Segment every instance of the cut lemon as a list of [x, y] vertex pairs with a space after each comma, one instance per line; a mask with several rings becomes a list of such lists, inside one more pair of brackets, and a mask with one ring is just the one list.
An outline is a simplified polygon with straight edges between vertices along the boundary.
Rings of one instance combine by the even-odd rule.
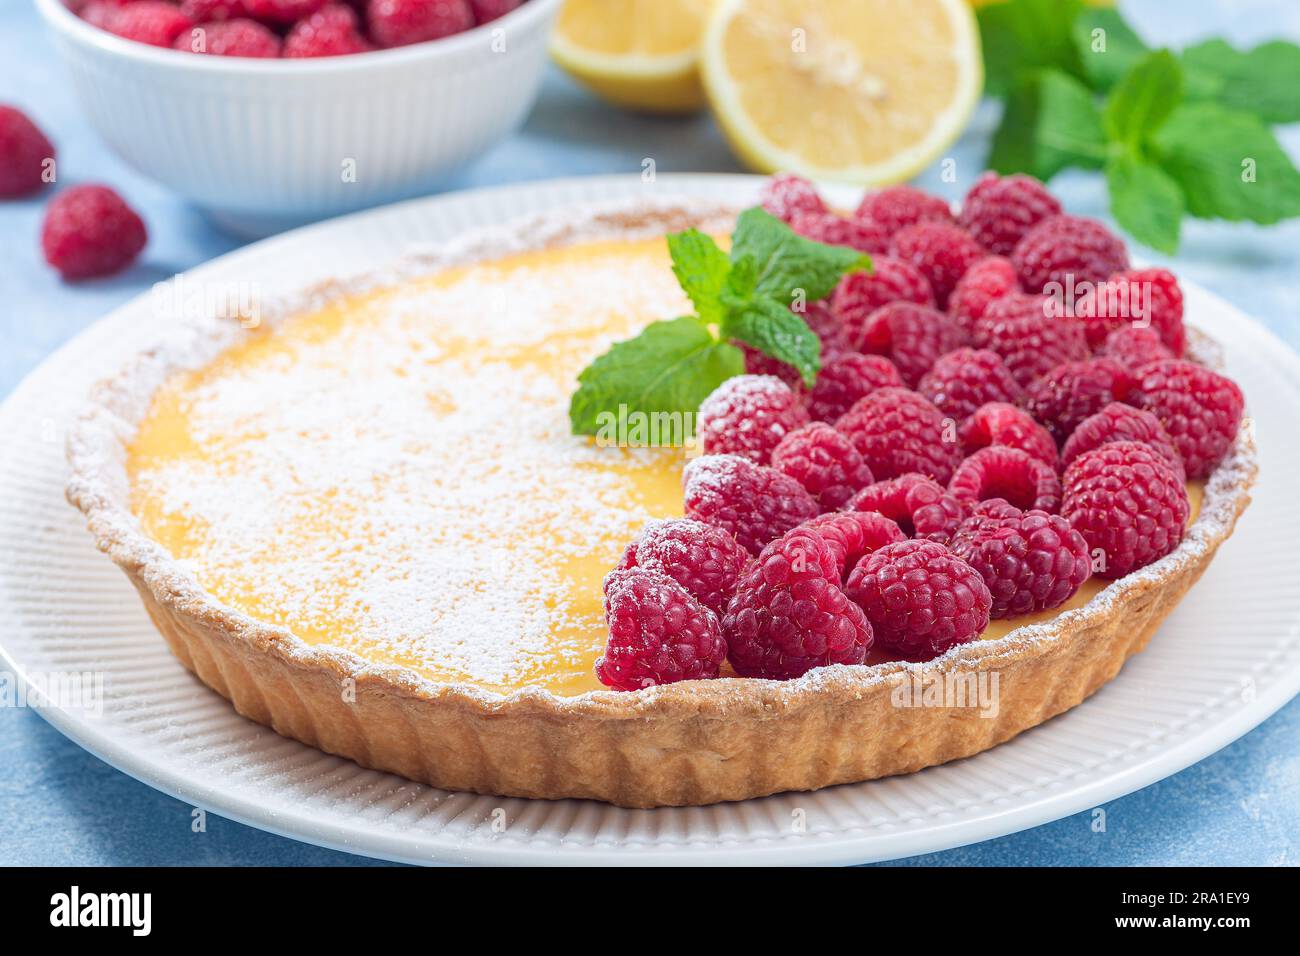
[[735, 152], [750, 167], [763, 173], [789, 169], [812, 178], [868, 185], [908, 180], [940, 155], [961, 133], [981, 93], [982, 67], [975, 16], [965, 0], [801, 0], [718, 0], [705, 31], [701, 55], [702, 78], [712, 107]]
[[553, 59], [576, 79], [610, 103], [635, 109], [667, 113], [695, 111], [703, 107], [706, 101], [699, 77], [699, 42], [710, 5], [706, 0], [566, 0], [557, 21], [550, 48]]

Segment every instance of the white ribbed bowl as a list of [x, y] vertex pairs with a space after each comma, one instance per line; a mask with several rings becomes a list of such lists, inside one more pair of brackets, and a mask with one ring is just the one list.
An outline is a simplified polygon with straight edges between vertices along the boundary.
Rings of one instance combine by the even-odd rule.
[[547, 34], [561, 0], [530, 0], [503, 18], [464, 33], [433, 42], [351, 56], [301, 60], [264, 60], [193, 55], [127, 41], [84, 23], [58, 0], [35, 0], [52, 31], [89, 120], [111, 148], [139, 172], [199, 204], [236, 231], [256, 234], [426, 192], [450, 171], [477, 156], [520, 124], [534, 101], [545, 64]]

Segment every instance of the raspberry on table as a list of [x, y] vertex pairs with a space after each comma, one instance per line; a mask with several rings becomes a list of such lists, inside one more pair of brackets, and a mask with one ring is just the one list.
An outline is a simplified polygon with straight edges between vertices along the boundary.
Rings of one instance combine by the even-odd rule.
[[1244, 396], [1235, 382], [1219, 373], [1191, 362], [1180, 360], [1164, 360], [1141, 367], [1135, 374], [1136, 381], [1129, 403], [1153, 413], [1163, 426], [1181, 457], [1189, 480], [1206, 479], [1227, 453], [1235, 440], [1244, 413]]
[[747, 375], [733, 376], [723, 382], [700, 404], [697, 417], [697, 434], [705, 454], [740, 454], [759, 464], [767, 464], [774, 448], [786, 434], [809, 422], [809, 417], [799, 398], [789, 386], [775, 376]]
[[929, 221], [905, 227], [892, 236], [890, 248], [891, 255], [916, 267], [928, 280], [939, 308], [946, 309], [950, 295], [958, 282], [972, 265], [988, 254], [968, 233], [951, 223]]
[[174, 5], [160, 0], [141, 0], [125, 5], [97, 0], [86, 6], [80, 15], [86, 22], [115, 35], [138, 42], [161, 47], [172, 47], [180, 36], [195, 24]]
[[852, 512], [875, 513], [895, 523], [906, 536], [946, 543], [966, 515], [965, 507], [937, 482], [921, 474], [911, 473], [869, 485], [853, 497], [846, 507]]
[[1163, 342], [1153, 329], [1135, 327], [1126, 325], [1111, 331], [1095, 354], [1100, 358], [1109, 358], [1132, 370], [1155, 361], [1175, 358], [1174, 354]]
[[1024, 407], [1033, 417], [1045, 426], [1059, 445], [1066, 441], [1080, 422], [1112, 403], [1124, 401], [1132, 385], [1132, 376], [1125, 367], [1111, 359], [1096, 358], [1062, 363], [1031, 384], [1025, 398]]
[[881, 307], [896, 301], [908, 301], [923, 305], [934, 305], [934, 297], [928, 281], [914, 266], [888, 256], [873, 256], [871, 273], [859, 271], [848, 274], [840, 281], [831, 297], [831, 308], [844, 325], [859, 324], [869, 315]]
[[1123, 242], [1101, 223], [1091, 219], [1061, 213], [1044, 219], [1032, 228], [1017, 244], [1010, 256], [1023, 287], [1027, 292], [1036, 293], [1047, 291], [1050, 284], [1055, 284], [1059, 292], [1081, 287], [1081, 283], [1098, 283], [1115, 273], [1129, 269], [1129, 262]]
[[470, 29], [474, 26], [474, 14], [467, 0], [370, 0], [366, 13], [370, 38], [381, 47], [394, 47], [434, 40]]
[[1061, 503], [1062, 486], [1055, 469], [1050, 465], [1018, 449], [1002, 445], [992, 445], [979, 450], [961, 462], [948, 485], [949, 494], [969, 506], [980, 501], [998, 498], [1004, 499], [1013, 506], [1025, 510], [1036, 509], [1055, 514]]
[[1115, 273], [1104, 281], [1085, 290], [1074, 304], [1073, 313], [1083, 323], [1090, 346], [1098, 349], [1112, 331], [1127, 327], [1136, 329], [1151, 328], [1175, 357], [1181, 357], [1185, 351], [1186, 335], [1183, 319], [1183, 294], [1175, 276], [1166, 269], [1153, 268]]
[[1001, 256], [988, 256], [974, 263], [958, 281], [949, 298], [948, 314], [968, 335], [972, 332], [976, 323], [985, 315], [989, 306], [993, 301], [1020, 289], [1016, 273], [1009, 260]]
[[908, 386], [915, 386], [922, 376], [929, 371], [939, 357], [965, 344], [968, 337], [945, 314], [929, 306], [908, 302], [893, 302], [877, 309], [860, 321], [852, 320], [845, 322], [845, 332], [850, 348], [864, 353], [888, 356]]
[[896, 522], [875, 511], [847, 511], [823, 514], [800, 525], [796, 530], [812, 531], [820, 535], [832, 549], [836, 562], [836, 581], [841, 581], [863, 556], [889, 544], [903, 540], [907, 537]]
[[974, 568], [943, 545], [932, 541], [909, 540], [887, 546], [863, 558], [850, 574], [844, 593], [863, 610], [880, 647], [902, 658], [915, 661], [929, 661], [954, 646], [975, 640], [988, 624], [992, 600], [988, 587]]
[[730, 534], [716, 527], [688, 518], [651, 521], [628, 546], [617, 569], [639, 567], [659, 572], [673, 579], [710, 610], [721, 616], [735, 590], [736, 584], [752, 557]]
[[835, 424], [836, 428], [847, 435], [862, 454], [868, 466], [877, 479], [888, 479], [915, 471], [946, 484], [960, 458], [955, 424], [923, 396], [904, 388], [886, 387], [874, 391], [858, 401]]
[[[791, 538], [772, 542], [742, 579], [721, 623], [729, 661], [739, 676], [782, 680], [796, 678], [816, 667], [838, 664], [862, 664], [873, 641], [872, 630], [861, 610], [848, 599], [837, 581], [826, 575], [822, 548], [830, 548], [819, 534], [796, 530]], [[808, 548], [814, 548], [812, 560], [807, 556]]]
[[770, 178], [764, 185], [760, 194], [760, 201], [763, 208], [774, 216], [787, 222], [797, 213], [816, 215], [828, 214], [830, 211], [812, 182], [801, 176], [791, 173], [778, 173]]
[[985, 172], [966, 195], [957, 223], [988, 251], [1000, 256], [1007, 256], [1030, 229], [1046, 218], [1063, 212], [1059, 201], [1049, 193], [1040, 181], [1028, 175], [1018, 174], [1002, 177], [992, 172]]
[[796, 211], [791, 214], [789, 224], [796, 233], [809, 239], [831, 245], [843, 246], [869, 253], [882, 253], [888, 248], [889, 239], [884, 230], [871, 221], [847, 218], [831, 212], [817, 213]]
[[134, 261], [147, 243], [147, 230], [143, 221], [115, 191], [103, 185], [85, 184], [72, 187], [56, 195], [49, 203], [42, 228], [41, 243], [46, 261], [57, 270], [66, 281], [108, 276], [120, 271]]
[[879, 388], [904, 385], [901, 375], [890, 360], [878, 355], [866, 355], [856, 352], [847, 352], [832, 359], [823, 366], [807, 400], [807, 408], [814, 421], [835, 422], [864, 396]]
[[609, 634], [604, 654], [596, 663], [596, 675], [604, 685], [617, 690], [631, 691], [684, 680], [717, 678], [727, 651], [717, 616], [694, 598], [680, 584], [664, 574], [641, 567], [612, 571], [605, 581], [605, 613]]
[[965, 419], [982, 406], [990, 402], [1016, 403], [1022, 400], [1024, 391], [998, 354], [990, 350], [963, 347], [942, 355], [922, 378], [917, 386], [917, 391], [929, 400], [944, 413], [960, 421]]
[[1158, 418], [1149, 412], [1117, 402], [1107, 405], [1095, 414], [1083, 420], [1072, 432], [1062, 449], [1061, 460], [1062, 467], [1067, 467], [1079, 455], [1112, 441], [1134, 441], [1149, 445], [1165, 459], [1181, 480], [1185, 480], [1185, 472], [1181, 457]]
[[1158, 451], [1145, 443], [1115, 440], [1076, 456], [1064, 473], [1064, 493], [1061, 514], [1079, 532], [1102, 561], [1094, 560], [1094, 573], [1103, 578], [1117, 579], [1148, 565], [1172, 551], [1182, 541], [1191, 508], [1184, 483]]
[[922, 222], [934, 222], [953, 223], [953, 218], [949, 204], [944, 200], [911, 186], [897, 185], [870, 192], [865, 195], [855, 213], [855, 218], [872, 221], [883, 228], [887, 236], [891, 237], [901, 229]]
[[770, 467], [758, 465], [739, 455], [704, 455], [688, 463], [684, 471], [685, 515], [719, 528], [734, 536], [739, 544], [756, 555], [769, 542], [821, 512], [817, 502], [798, 481]]
[[26, 114], [14, 107], [0, 104], [0, 199], [19, 197], [39, 190], [47, 183], [46, 168], [55, 158], [55, 149], [48, 139]]
[[353, 8], [344, 4], [336, 3], [325, 6], [319, 11], [299, 21], [291, 28], [284, 41], [283, 54], [286, 58], [306, 58], [345, 55], [367, 52], [375, 48], [362, 34], [358, 18]]
[[771, 457], [772, 467], [798, 480], [817, 501], [822, 511], [835, 511], [860, 489], [872, 483], [873, 476], [860, 453], [848, 438], [827, 423], [814, 422], [787, 433], [773, 451]]
[[470, 0], [476, 23], [480, 25], [500, 18], [516, 9], [522, 4], [523, 0]]
[[1064, 518], [1039, 510], [1020, 511], [999, 498], [976, 505], [954, 535], [950, 547], [981, 575], [993, 598], [989, 617], [996, 619], [1013, 617], [1058, 607], [1074, 595], [1091, 574], [1091, 556], [1087, 542]]
[[1010, 293], [992, 302], [981, 319], [973, 326], [972, 339], [977, 347], [990, 349], [998, 353], [1021, 385], [1027, 386], [1037, 378], [1063, 362], [1086, 359], [1090, 354], [1083, 329], [1078, 320], [1070, 316], [1060, 314], [1050, 298], [1037, 294]]
[[1009, 403], [993, 402], [980, 407], [962, 423], [959, 434], [963, 450], [968, 455], [984, 447], [1001, 446], [1016, 448], [1055, 468], [1058, 458], [1056, 445], [1049, 432], [1022, 409]]
[[282, 43], [279, 37], [266, 26], [250, 19], [233, 19], [197, 25], [177, 38], [174, 48], [179, 51], [207, 55], [256, 58], [276, 58], [280, 56]]
[[330, 0], [242, 0], [248, 16], [269, 25], [283, 27], [297, 22], [321, 10]]

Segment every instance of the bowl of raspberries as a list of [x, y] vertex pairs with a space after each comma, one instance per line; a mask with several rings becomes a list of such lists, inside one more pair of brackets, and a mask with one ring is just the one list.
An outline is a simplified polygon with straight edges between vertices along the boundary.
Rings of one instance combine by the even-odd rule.
[[547, 33], [561, 0], [37, 0], [92, 124], [113, 149], [140, 172], [187, 197], [234, 231], [254, 235], [430, 191], [454, 169], [479, 155], [519, 125], [533, 104], [545, 63]]

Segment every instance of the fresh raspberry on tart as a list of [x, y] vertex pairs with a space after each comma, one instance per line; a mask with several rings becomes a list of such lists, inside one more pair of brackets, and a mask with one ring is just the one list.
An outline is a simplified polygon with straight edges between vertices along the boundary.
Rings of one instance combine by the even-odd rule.
[[719, 528], [690, 518], [651, 521], [628, 546], [618, 566], [618, 570], [637, 567], [659, 572], [673, 579], [710, 610], [721, 616], [734, 592], [737, 581], [752, 559], [752, 555], [735, 541], [733, 536]]
[[843, 246], [869, 253], [879, 253], [888, 249], [889, 237], [881, 227], [872, 221], [843, 217], [833, 213], [816, 213], [794, 212], [788, 223], [796, 233], [809, 239], [831, 245]]
[[912, 265], [924, 275], [929, 283], [939, 308], [946, 309], [950, 295], [960, 279], [973, 264], [986, 256], [987, 252], [965, 231], [950, 223], [928, 221], [905, 227], [892, 236], [889, 252], [892, 256]]
[[1026, 410], [1050, 432], [1058, 444], [1063, 443], [1083, 420], [1108, 405], [1125, 399], [1132, 385], [1132, 376], [1126, 368], [1113, 360], [1101, 358], [1061, 363], [1030, 385], [1023, 404]]
[[949, 494], [968, 506], [987, 499], [1002, 498], [1014, 506], [1025, 510], [1036, 509], [1054, 513], [1060, 507], [1062, 490], [1061, 483], [1054, 467], [1018, 449], [1000, 445], [991, 445], [976, 452], [961, 462], [948, 485]]
[[914, 472], [929, 476], [942, 483], [947, 483], [960, 458], [955, 423], [921, 395], [903, 388], [887, 387], [875, 390], [857, 402], [836, 423], [835, 427], [850, 438], [877, 479], [887, 479]]
[[1152, 362], [1176, 358], [1174, 354], [1163, 342], [1158, 334], [1152, 328], [1142, 328], [1126, 325], [1110, 332], [1103, 343], [1095, 353], [1098, 358], [1108, 358], [1118, 362], [1130, 370], [1134, 370]]
[[609, 635], [604, 655], [596, 661], [596, 675], [603, 684], [617, 690], [632, 691], [683, 680], [716, 678], [727, 652], [718, 617], [673, 579], [657, 571], [636, 567], [610, 572], [605, 581], [605, 612]]
[[1073, 312], [1084, 325], [1090, 346], [1099, 349], [1110, 333], [1120, 328], [1151, 328], [1175, 357], [1181, 357], [1185, 349], [1186, 337], [1183, 319], [1183, 294], [1175, 276], [1166, 269], [1153, 268], [1119, 272], [1085, 291], [1074, 304]]
[[975, 640], [988, 624], [993, 599], [983, 579], [974, 568], [942, 544], [931, 541], [910, 540], [887, 546], [864, 557], [850, 574], [844, 591], [855, 604], [861, 607], [874, 632], [876, 643], [886, 651], [908, 660], [927, 661], [944, 653], [951, 647]]
[[705, 454], [734, 454], [743, 455], [758, 464], [768, 464], [772, 451], [785, 435], [807, 423], [809, 416], [798, 396], [786, 383], [773, 376], [746, 374], [730, 378], [717, 387], [700, 405], [697, 418], [697, 434]]
[[1021, 511], [1000, 498], [975, 504], [967, 518], [953, 536], [950, 547], [981, 575], [992, 596], [990, 618], [999, 619], [1032, 613], [1058, 607], [1074, 595], [1091, 574], [1091, 557], [1088, 545], [1083, 536], [1062, 517], [1039, 510]]
[[1020, 383], [1025, 386], [1060, 363], [1088, 358], [1090, 353], [1082, 326], [1077, 319], [1060, 313], [1058, 306], [1049, 298], [1038, 294], [1010, 293], [992, 302], [981, 319], [976, 322], [971, 336], [975, 346], [997, 352]]
[[1184, 483], [1162, 455], [1146, 443], [1116, 440], [1081, 454], [1065, 470], [1061, 514], [1104, 560], [1094, 563], [1094, 573], [1103, 578], [1119, 578], [1148, 565], [1172, 551], [1182, 540], [1191, 508]]
[[1023, 399], [1024, 391], [998, 354], [992, 351], [962, 347], [941, 356], [921, 379], [916, 389], [944, 413], [958, 420], [964, 420], [982, 406], [990, 402], [1017, 403]]
[[974, 263], [958, 281], [949, 298], [948, 314], [968, 335], [972, 334], [976, 323], [984, 317], [991, 303], [1008, 294], [1020, 291], [1018, 279], [1010, 260], [1002, 256], [988, 256]]
[[1002, 177], [993, 172], [986, 172], [966, 194], [957, 223], [988, 251], [1000, 256], [1009, 255], [1028, 231], [1044, 219], [1063, 212], [1059, 201], [1049, 193], [1040, 181], [1030, 176], [1019, 174]]
[[846, 337], [851, 348], [864, 353], [886, 356], [892, 361], [907, 384], [914, 387], [939, 357], [965, 344], [968, 337], [945, 314], [931, 307], [909, 302], [893, 302], [874, 311], [860, 321], [846, 321]]
[[773, 468], [759, 465], [740, 455], [705, 455], [688, 463], [683, 474], [686, 516], [720, 528], [735, 537], [738, 543], [754, 555], [769, 542], [821, 512], [817, 502], [797, 480]]
[[936, 481], [921, 474], [910, 473], [869, 485], [851, 499], [847, 506], [849, 511], [878, 514], [898, 525], [906, 536], [946, 543], [966, 515], [964, 506]]
[[896, 366], [887, 358], [877, 355], [866, 355], [856, 352], [847, 352], [831, 359], [822, 368], [815, 383], [808, 396], [806, 406], [812, 419], [825, 422], [834, 422], [847, 412], [857, 401], [879, 388], [904, 386], [903, 379]]
[[968, 455], [987, 446], [1006, 446], [1018, 449], [1054, 467], [1057, 462], [1057, 447], [1050, 433], [1022, 409], [1009, 403], [993, 402], [980, 407], [961, 424], [959, 435], [963, 450]]
[[952, 223], [954, 219], [949, 204], [941, 198], [907, 185], [897, 185], [866, 193], [855, 213], [856, 218], [869, 220], [880, 225], [890, 238], [903, 228], [923, 222]]
[[896, 522], [875, 511], [846, 511], [823, 514], [804, 523], [797, 530], [813, 531], [820, 535], [835, 552], [838, 573], [835, 580], [841, 580], [865, 555], [888, 545], [908, 538]]
[[772, 453], [771, 467], [796, 479], [815, 498], [823, 511], [836, 511], [860, 489], [872, 483], [873, 477], [861, 454], [846, 436], [825, 422], [814, 422], [786, 434]]
[[1181, 456], [1188, 478], [1193, 480], [1207, 478], [1227, 453], [1235, 440], [1244, 413], [1244, 397], [1238, 385], [1227, 377], [1202, 366], [1184, 360], [1167, 360], [1153, 363], [1138, 369], [1130, 403], [1153, 413], [1160, 421]]
[[1016, 245], [1010, 256], [1023, 288], [1030, 293], [1045, 292], [1050, 286], [1064, 295], [1068, 289], [1085, 289], [1084, 283], [1093, 284], [1101, 282], [1110, 276], [1128, 269], [1129, 261], [1123, 242], [1101, 223], [1091, 219], [1065, 214], [1047, 217], [1030, 229]]
[[781, 220], [788, 222], [795, 213], [811, 214], [826, 214], [830, 211], [812, 182], [801, 176], [791, 173], [779, 173], [768, 179], [761, 190], [760, 201], [764, 209]]
[[1169, 463], [1181, 480], [1186, 480], [1181, 457], [1158, 418], [1149, 412], [1121, 403], [1111, 403], [1079, 424], [1073, 431], [1062, 449], [1061, 460], [1062, 467], [1067, 467], [1080, 455], [1109, 442], [1120, 441], [1134, 441], [1146, 444], [1154, 449]]
[[910, 264], [888, 256], [873, 256], [871, 272], [855, 271], [842, 278], [831, 297], [831, 307], [844, 324], [861, 323], [875, 310], [892, 302], [908, 301], [923, 305], [933, 305], [935, 300], [930, 284], [923, 274]]

